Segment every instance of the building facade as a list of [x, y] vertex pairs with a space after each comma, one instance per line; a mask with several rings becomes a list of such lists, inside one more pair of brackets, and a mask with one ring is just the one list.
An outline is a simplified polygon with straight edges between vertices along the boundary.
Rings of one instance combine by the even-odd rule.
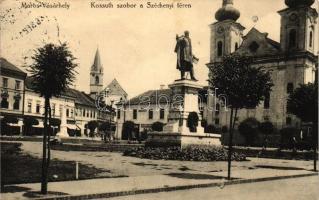
[[1, 73], [0, 74], [1, 83], [0, 87], [1, 93], [1, 99], [0, 116], [1, 120], [6, 116], [11, 116], [17, 119], [17, 123], [11, 123], [10, 126], [15, 127], [19, 127], [17, 131], [21, 133], [21, 127], [23, 123], [24, 106], [25, 92], [24, 94], [25, 81], [27, 74], [5, 59], [4, 58], [0, 58]]
[[[290, 93], [300, 84], [313, 83], [315, 79], [317, 61], [315, 37], [318, 37], [318, 14], [316, 10], [310, 6], [315, 2], [313, 0], [301, 2], [296, 0], [286, 1], [287, 8], [283, 9], [278, 12], [281, 17], [280, 42], [276, 42], [268, 37], [268, 34], [253, 28], [245, 35], [243, 35], [244, 26], [237, 22], [240, 16], [240, 12], [233, 6], [233, 0], [223, 0], [223, 6], [216, 13], [215, 17], [217, 21], [210, 25], [211, 36], [210, 41], [210, 61], [207, 66], [213, 68], [214, 64], [222, 61], [223, 56], [231, 54], [237, 54], [252, 57], [254, 61], [253, 66], [258, 67], [263, 67], [271, 72], [271, 77], [274, 84], [271, 93], [267, 95], [264, 101], [255, 109], [243, 109], [238, 112], [237, 124], [249, 117], [253, 117], [260, 121], [270, 121], [278, 128], [283, 128], [289, 126], [300, 126], [300, 121], [294, 116], [287, 112], [287, 99]], [[214, 89], [211, 87], [208, 103], [209, 107], [214, 109], [207, 111], [207, 117], [208, 123], [217, 126], [227, 126], [229, 123], [230, 114], [224, 106], [224, 101], [217, 100], [214, 96]], [[209, 78], [212, 72], [209, 72]]]
[[[40, 123], [34, 127], [40, 128], [44, 127], [43, 123], [44, 119], [45, 106], [45, 99], [38, 93], [34, 91], [32, 83], [33, 82], [31, 77], [27, 77], [25, 83], [25, 91], [24, 116], [29, 117], [34, 117]], [[75, 118], [74, 113], [75, 109], [75, 105], [74, 96], [70, 95], [65, 92], [63, 92], [61, 96], [57, 97], [53, 97], [50, 99], [51, 115], [52, 118], [61, 120], [63, 114], [61, 113], [65, 112], [66, 119], [66, 123], [69, 129], [75, 130], [78, 128], [74, 126], [75, 122]], [[27, 133], [30, 134], [32, 133]]]
[[[166, 89], [162, 88], [158, 90], [150, 90], [143, 93], [125, 102], [119, 102], [117, 105], [117, 111], [116, 115], [117, 121], [116, 137], [119, 139], [123, 139], [122, 131], [124, 122], [131, 121], [136, 125], [136, 132], [151, 131], [152, 124], [156, 122], [160, 122], [164, 124], [168, 123], [168, 116], [171, 105], [172, 91], [171, 89]], [[207, 91], [207, 87], [206, 87], [199, 91], [199, 109], [201, 113], [200, 118], [206, 121]]]
[[[33, 118], [38, 121], [38, 125], [33, 125], [33, 128], [30, 133], [24, 133], [28, 135], [41, 135], [42, 133], [44, 116], [44, 98], [34, 90], [32, 78], [27, 76], [27, 74], [20, 69], [3, 58], [0, 58], [1, 64], [1, 120], [6, 116], [11, 116], [18, 120], [16, 123], [9, 123], [9, 131], [10, 132], [14, 131], [14, 134], [23, 134], [23, 124], [24, 118]], [[102, 111], [98, 109], [95, 99], [91, 98], [89, 94], [70, 88], [57, 97], [52, 97], [50, 100], [51, 114], [52, 119], [56, 119], [66, 126], [67, 133], [71, 136], [79, 136], [83, 137], [87, 136], [88, 131], [86, 125], [91, 121], [96, 121], [103, 122], [112, 120], [114, 115], [111, 115], [109, 111], [104, 110]], [[56, 126], [56, 131], [59, 131], [60, 126]], [[1, 133], [4, 134], [10, 134], [12, 133]], [[10, 127], [14, 127], [16, 129], [10, 128]]]

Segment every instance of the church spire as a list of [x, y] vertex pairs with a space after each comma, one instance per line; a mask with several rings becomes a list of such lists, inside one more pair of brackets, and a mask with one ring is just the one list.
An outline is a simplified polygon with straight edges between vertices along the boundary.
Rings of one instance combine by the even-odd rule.
[[97, 48], [94, 59], [93, 64], [91, 67], [90, 76], [90, 95], [92, 98], [96, 98], [96, 95], [100, 93], [102, 89], [103, 85], [103, 68], [100, 57], [99, 50], [98, 48]]
[[102, 68], [102, 66], [100, 58], [99, 49], [97, 48], [95, 55], [94, 62], [92, 66], [91, 71], [97, 71]]
[[221, 8], [216, 12], [215, 16], [216, 20], [220, 21], [229, 20], [238, 21], [236, 20], [240, 17], [240, 13], [239, 10], [234, 7], [233, 4], [233, 0], [223, 0], [222, 8]]

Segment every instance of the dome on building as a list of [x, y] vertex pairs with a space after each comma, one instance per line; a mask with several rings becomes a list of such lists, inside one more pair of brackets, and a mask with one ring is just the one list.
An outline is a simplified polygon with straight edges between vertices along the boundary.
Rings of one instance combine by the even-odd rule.
[[216, 12], [215, 16], [216, 20], [221, 21], [228, 20], [232, 20], [236, 21], [240, 16], [240, 14], [239, 10], [234, 7], [233, 6], [233, 0], [223, 0], [223, 4], [222, 8], [221, 8]]
[[309, 7], [313, 4], [315, 0], [285, 0], [285, 3], [288, 7], [293, 8], [298, 7], [302, 7], [304, 6]]

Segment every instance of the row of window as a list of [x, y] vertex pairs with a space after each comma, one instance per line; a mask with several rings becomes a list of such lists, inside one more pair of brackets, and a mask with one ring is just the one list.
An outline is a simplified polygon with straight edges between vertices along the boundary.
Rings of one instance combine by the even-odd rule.
[[[40, 114], [41, 114], [41, 101], [38, 101], [36, 102], [35, 113]], [[69, 117], [74, 117], [74, 109], [66, 108], [66, 116]], [[51, 115], [53, 116], [57, 116], [56, 111], [56, 104], [54, 103], [52, 104], [51, 105]], [[32, 101], [30, 98], [28, 101], [27, 107], [27, 111], [28, 113], [32, 113]], [[63, 106], [63, 105], [60, 105], [59, 108], [59, 115], [60, 117], [62, 112]]]
[[[289, 32], [289, 48], [293, 48], [297, 47], [297, 33], [296, 29], [291, 29]], [[312, 48], [313, 46], [313, 31], [310, 31], [309, 34], [309, 47]]]
[[[84, 109], [78, 109], [76, 113], [75, 111], [75, 116], [81, 116], [89, 118], [94, 118], [96, 117], [96, 113], [97, 112]], [[8, 98], [2, 97], [1, 100], [1, 108], [9, 109], [9, 105]], [[20, 99], [16, 98], [14, 99], [13, 108], [15, 110], [19, 110], [20, 108]], [[37, 114], [41, 114], [41, 101], [37, 101], [36, 103], [35, 112]], [[66, 116], [69, 117], [74, 117], [74, 109], [66, 108]], [[33, 100], [29, 99], [27, 105], [27, 111], [28, 113], [32, 113], [32, 101]], [[51, 106], [51, 115], [53, 116], [57, 116], [56, 111], [56, 105], [54, 102]], [[61, 116], [63, 105], [60, 105], [59, 108], [59, 116]]]
[[[154, 112], [151, 108], [149, 111], [148, 109], [148, 119], [150, 119], [150, 120], [154, 118]], [[138, 111], [137, 109], [133, 109], [133, 118], [134, 120], [138, 119]], [[160, 109], [160, 119], [164, 119], [165, 117], [165, 109]], [[121, 117], [121, 110], [118, 110], [117, 113], [117, 118], [120, 119]]]
[[[3, 97], [1, 101], [1, 108], [3, 108], [8, 109], [9, 108], [9, 104], [8, 99]], [[19, 110], [20, 108], [20, 99], [15, 99], [13, 105], [13, 109], [15, 110]]]
[[75, 116], [80, 116], [90, 118], [96, 118], [96, 112], [91, 110], [81, 109], [77, 109], [75, 113]]
[[[289, 33], [289, 48], [293, 48], [297, 47], [297, 33], [296, 29], [291, 29]], [[222, 41], [219, 41], [217, 44], [217, 55], [218, 57], [222, 57], [224, 53], [224, 46]], [[251, 51], [256, 52], [259, 46], [258, 43], [254, 42], [252, 42], [252, 43], [249, 47]], [[312, 48], [313, 46], [313, 41], [314, 43], [313, 36], [313, 31], [310, 31], [309, 34], [309, 47]], [[238, 43], [235, 43], [235, 52], [238, 48]]]
[[[9, 83], [8, 85], [9, 79], [5, 77], [3, 77], [2, 80], [2, 87], [4, 88], [8, 88], [8, 87]], [[20, 90], [21, 88], [21, 81], [19, 80], [15, 80], [15, 88], [16, 90]]]
[[[217, 55], [218, 57], [222, 57], [224, 53], [223, 54], [224, 46], [222, 41], [219, 41], [217, 44]], [[235, 46], [235, 52], [239, 47], [239, 45], [236, 41]]]

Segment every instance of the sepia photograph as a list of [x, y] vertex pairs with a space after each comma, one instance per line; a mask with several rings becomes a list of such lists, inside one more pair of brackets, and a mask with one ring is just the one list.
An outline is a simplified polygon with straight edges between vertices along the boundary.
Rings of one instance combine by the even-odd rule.
[[319, 0], [48, 0], [0, 0], [0, 119], [1, 179], [0, 200], [37, 199], [53, 200], [58, 199], [161, 200], [205, 200], [209, 199], [226, 200], [319, 200], [318, 151], [318, 74], [319, 52]]

